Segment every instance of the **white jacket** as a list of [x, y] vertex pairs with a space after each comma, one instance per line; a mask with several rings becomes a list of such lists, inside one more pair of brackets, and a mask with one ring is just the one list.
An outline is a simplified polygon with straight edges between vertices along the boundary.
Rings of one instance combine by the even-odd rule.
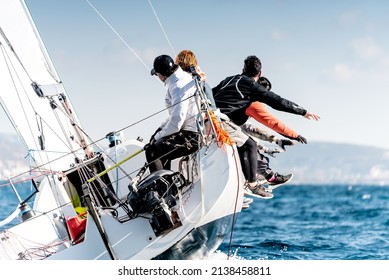
[[159, 139], [178, 132], [182, 130], [197, 132], [198, 131], [197, 124], [197, 120], [198, 110], [194, 96], [196, 89], [195, 83], [191, 75], [178, 67], [176, 71], [165, 80], [165, 84], [167, 88], [167, 93], [165, 97], [165, 102], [169, 115], [168, 119], [160, 125], [161, 130], [154, 137], [155, 141]]

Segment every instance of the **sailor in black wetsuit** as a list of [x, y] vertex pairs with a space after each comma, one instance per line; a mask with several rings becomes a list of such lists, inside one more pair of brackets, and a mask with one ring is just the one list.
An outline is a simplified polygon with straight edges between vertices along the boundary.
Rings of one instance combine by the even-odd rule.
[[252, 102], [258, 101], [266, 104], [277, 110], [291, 113], [303, 116], [310, 119], [319, 119], [318, 115], [309, 112], [305, 109], [295, 103], [284, 98], [267, 89], [256, 82], [259, 78], [261, 74], [261, 61], [255, 56], [250, 56], [245, 59], [244, 64], [243, 73], [228, 77], [223, 80], [217, 86], [212, 89], [215, 102], [220, 111], [227, 116], [230, 120], [224, 120], [223, 128], [229, 133], [231, 138], [236, 142], [242, 165], [243, 172], [248, 182], [248, 187], [253, 193], [265, 198], [272, 198], [272, 194], [267, 193], [257, 182], [256, 178], [257, 162], [256, 148], [257, 148], [256, 142], [243, 132], [239, 126], [244, 124], [248, 118], [245, 112]]

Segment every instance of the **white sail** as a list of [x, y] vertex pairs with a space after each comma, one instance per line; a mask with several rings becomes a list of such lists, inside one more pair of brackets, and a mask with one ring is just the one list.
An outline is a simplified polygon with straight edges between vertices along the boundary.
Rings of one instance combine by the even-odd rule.
[[[13, 125], [22, 138], [34, 163], [38, 166], [51, 162], [43, 167], [55, 170], [62, 170], [74, 162], [75, 153], [65, 157], [70, 151], [78, 150], [78, 157], [83, 157], [83, 152], [79, 144], [71, 140], [78, 138], [74, 129], [79, 123], [58, 76], [52, 64], [34, 24], [24, 2], [15, 0], [0, 0], [0, 101]], [[57, 157], [62, 159], [54, 161]], [[67, 115], [72, 111], [72, 116]]]

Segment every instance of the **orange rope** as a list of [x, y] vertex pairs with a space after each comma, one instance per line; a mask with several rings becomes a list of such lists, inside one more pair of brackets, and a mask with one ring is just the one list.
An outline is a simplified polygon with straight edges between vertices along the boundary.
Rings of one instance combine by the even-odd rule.
[[219, 122], [216, 117], [212, 111], [210, 111], [209, 114], [210, 115], [213, 126], [215, 129], [216, 135], [219, 143], [221, 147], [223, 143], [224, 143], [230, 146], [234, 145], [233, 144], [233, 141], [228, 134], [221, 126]]

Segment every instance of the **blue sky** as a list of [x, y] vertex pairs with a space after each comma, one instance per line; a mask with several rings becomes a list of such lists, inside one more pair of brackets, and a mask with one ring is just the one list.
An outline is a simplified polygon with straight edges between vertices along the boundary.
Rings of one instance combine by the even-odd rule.
[[[158, 79], [148, 74], [156, 55], [167, 54], [173, 56], [183, 49], [190, 49], [195, 52], [202, 70], [206, 72], [211, 86], [215, 86], [227, 76], [240, 73], [245, 56], [256, 54], [263, 62], [263, 74], [272, 81], [274, 92], [322, 116], [319, 122], [309, 121], [301, 117], [269, 109], [272, 113], [310, 141], [326, 141], [358, 144], [389, 148], [389, 109], [389, 37], [386, 30], [389, 25], [389, 3], [385, 1], [323, 1], [207, 0], [190, 1], [186, 0], [132, 0], [89, 0], [122, 38], [126, 44], [110, 29], [85, 0], [44, 0], [38, 1], [26, 0], [29, 8], [59, 74], [86, 131], [95, 139], [103, 138], [108, 132], [126, 127], [164, 108], [165, 89]], [[163, 112], [141, 124], [132, 126], [124, 132], [127, 139], [141, 136], [147, 141], [152, 133], [166, 116]], [[150, 4], [151, 3], [166, 34], [161, 28]], [[12, 131], [7, 126], [2, 124], [0, 131]]]

